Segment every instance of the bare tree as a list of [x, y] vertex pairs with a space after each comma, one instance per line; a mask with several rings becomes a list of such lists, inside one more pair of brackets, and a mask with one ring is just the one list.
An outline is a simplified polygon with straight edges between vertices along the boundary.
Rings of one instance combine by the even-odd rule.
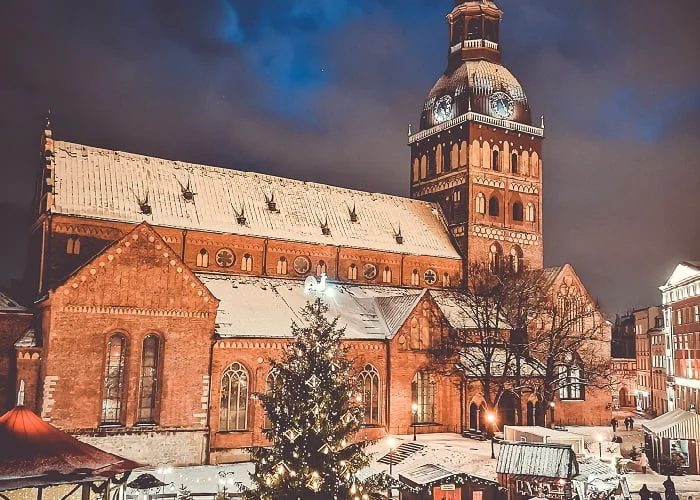
[[[495, 408], [504, 393], [510, 390], [520, 402], [524, 393], [535, 393], [543, 410], [559, 395], [563, 399], [583, 398], [585, 387], [611, 388], [615, 382], [608, 350], [605, 322], [595, 306], [587, 298], [563, 289], [554, 290], [549, 272], [545, 270], [515, 270], [511, 265], [496, 269], [484, 263], [473, 263], [468, 266], [466, 288], [460, 291], [439, 296], [442, 308], [452, 314], [455, 327], [433, 352], [433, 366], [436, 371], [452, 375], [458, 372], [466, 382], [478, 383], [488, 408]], [[522, 422], [521, 403], [515, 407]]]

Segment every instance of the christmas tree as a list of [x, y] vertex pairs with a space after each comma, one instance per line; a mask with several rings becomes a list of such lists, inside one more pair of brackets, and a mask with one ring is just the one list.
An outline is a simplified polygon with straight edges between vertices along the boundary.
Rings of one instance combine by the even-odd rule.
[[369, 460], [362, 450], [362, 444], [353, 442], [354, 435], [360, 429], [363, 413], [361, 395], [346, 348], [341, 344], [345, 328], [338, 328], [337, 319], [330, 321], [326, 318], [327, 306], [319, 299], [308, 305], [302, 310], [305, 326], [291, 325], [295, 340], [287, 345], [280, 360], [270, 362], [273, 371], [276, 375], [273, 390], [266, 394], [258, 394], [270, 423], [266, 436], [271, 441], [271, 447], [254, 449], [252, 453], [256, 468], [252, 476], [254, 487], [246, 493], [245, 498], [266, 500], [361, 499], [370, 498], [366, 485], [360, 483], [355, 476], [356, 472], [368, 465]]

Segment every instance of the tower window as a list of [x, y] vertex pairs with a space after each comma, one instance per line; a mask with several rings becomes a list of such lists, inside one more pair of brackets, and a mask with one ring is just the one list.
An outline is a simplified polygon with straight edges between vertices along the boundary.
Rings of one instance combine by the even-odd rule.
[[467, 40], [477, 40], [482, 38], [482, 20], [482, 17], [473, 18], [468, 21]]
[[489, 268], [492, 273], [496, 273], [500, 272], [502, 260], [503, 256], [502, 249], [498, 243], [493, 243], [489, 250]]
[[511, 173], [517, 174], [519, 173], [518, 162], [518, 157], [517, 153], [513, 152], [511, 156]]
[[159, 347], [160, 343], [158, 337], [154, 335], [148, 335], [143, 342], [141, 370], [139, 406], [138, 409], [138, 422], [151, 424], [156, 422], [156, 416], [157, 396], [159, 389], [158, 371], [159, 369]]
[[511, 269], [515, 274], [520, 273], [523, 269], [524, 263], [523, 253], [519, 246], [515, 246], [511, 248], [510, 255], [510, 259]]
[[492, 170], [496, 171], [500, 171], [499, 158], [499, 152], [496, 148], [492, 152]]
[[523, 220], [523, 207], [522, 203], [518, 202], [514, 202], [516, 203], [513, 203], [512, 212], [512, 217], [514, 221], [518, 221], [522, 222]]
[[526, 214], [526, 220], [529, 222], [534, 222], [535, 220], [535, 207], [533, 203], [529, 202], [527, 205]]
[[483, 193], [478, 193], [476, 197], [475, 204], [475, 209], [477, 213], [484, 214], [486, 213], [486, 202], [485, 197]]
[[456, 203], [461, 201], [461, 193], [459, 190], [455, 190], [452, 197], [454, 202]]
[[500, 212], [499, 201], [497, 197], [493, 196], [489, 199], [489, 215], [492, 216], [499, 216]]

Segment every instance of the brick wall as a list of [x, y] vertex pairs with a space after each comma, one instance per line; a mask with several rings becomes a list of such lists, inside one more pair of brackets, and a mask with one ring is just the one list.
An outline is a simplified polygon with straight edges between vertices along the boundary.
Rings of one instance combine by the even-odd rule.
[[168, 464], [176, 466], [198, 465], [206, 462], [207, 450], [207, 435], [205, 430], [189, 431], [162, 429], [155, 431], [141, 431], [132, 429], [107, 432], [81, 433], [75, 436], [80, 440], [103, 450], [143, 464], [149, 464], [153, 466], [161, 464]]

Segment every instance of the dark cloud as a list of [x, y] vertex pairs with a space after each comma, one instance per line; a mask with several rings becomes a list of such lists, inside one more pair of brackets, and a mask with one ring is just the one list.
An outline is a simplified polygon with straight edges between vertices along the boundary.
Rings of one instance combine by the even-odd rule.
[[[260, 0], [127, 0], [120, 2], [91, 2], [84, 0], [0, 0], [0, 229], [8, 237], [0, 247], [0, 282], [20, 277], [31, 211], [34, 175], [38, 166], [38, 140], [46, 110], [51, 105], [57, 138], [117, 149], [404, 195], [408, 193], [407, 123], [416, 123], [426, 93], [445, 67], [447, 37], [444, 16], [454, 3], [450, 0]], [[660, 5], [657, 0], [563, 2], [559, 0], [502, 0], [504, 62], [524, 84], [535, 114], [546, 116], [545, 168], [545, 260], [548, 265], [572, 262], [593, 293], [612, 311], [659, 302], [657, 287], [679, 260], [700, 258], [697, 192], [700, 182], [698, 134], [700, 130], [699, 4], [694, 0], [680, 0]]]

